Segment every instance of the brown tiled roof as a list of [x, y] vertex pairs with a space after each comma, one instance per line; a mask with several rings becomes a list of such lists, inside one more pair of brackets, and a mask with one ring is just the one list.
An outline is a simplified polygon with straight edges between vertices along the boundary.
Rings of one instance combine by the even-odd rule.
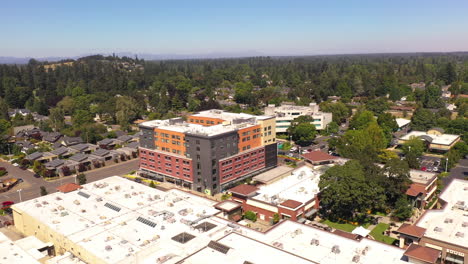
[[414, 183], [410, 185], [410, 187], [406, 192], [407, 195], [414, 197], [418, 196], [421, 193], [425, 193], [425, 186], [418, 184], [414, 184]]
[[354, 234], [347, 232], [337, 229], [333, 232], [333, 233], [340, 236], [350, 239], [357, 240], [357, 239], [359, 236], [360, 235]]
[[63, 193], [66, 193], [74, 191], [83, 187], [74, 183], [69, 183], [61, 186], [57, 187], [57, 190]]
[[282, 206], [287, 207], [293, 209], [294, 209], [300, 206], [301, 204], [302, 206], [302, 203], [294, 200], [289, 199], [280, 204]]
[[423, 236], [426, 230], [427, 229], [423, 228], [413, 225], [408, 224], [404, 223], [397, 231], [397, 232], [415, 237], [420, 238]]
[[321, 151], [313, 151], [302, 155], [304, 158], [313, 162], [320, 162], [332, 160], [337, 159], [337, 157], [330, 155]]
[[229, 193], [230, 192], [238, 194], [245, 196], [247, 196], [257, 191], [258, 189], [257, 187], [250, 185], [244, 184], [242, 184], [230, 189], [229, 188]]
[[413, 258], [424, 261], [430, 263], [436, 263], [436, 262], [439, 257], [441, 253], [440, 251], [435, 249], [421, 246], [413, 243], [408, 248], [403, 255]]

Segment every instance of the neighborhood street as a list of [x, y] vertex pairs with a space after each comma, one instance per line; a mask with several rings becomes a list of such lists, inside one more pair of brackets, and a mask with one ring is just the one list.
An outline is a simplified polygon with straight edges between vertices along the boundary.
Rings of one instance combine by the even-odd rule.
[[[40, 196], [40, 186], [44, 186], [49, 193], [56, 192], [56, 188], [61, 185], [67, 183], [71, 183], [75, 181], [74, 176], [67, 176], [63, 178], [52, 181], [46, 181], [41, 178], [35, 178], [33, 173], [27, 170], [22, 170], [6, 162], [0, 162], [0, 167], [5, 167], [9, 173], [0, 179], [15, 178], [21, 178], [24, 182], [20, 183], [7, 192], [0, 193], [0, 202], [7, 201], [13, 201], [16, 203], [20, 202], [20, 193], [21, 195], [21, 201], [29, 200]], [[84, 172], [88, 183], [102, 179], [110, 176], [127, 174], [131, 171], [138, 169], [139, 159], [134, 159], [129, 161], [114, 164], [87, 172]], [[22, 189], [19, 194], [18, 190]]]

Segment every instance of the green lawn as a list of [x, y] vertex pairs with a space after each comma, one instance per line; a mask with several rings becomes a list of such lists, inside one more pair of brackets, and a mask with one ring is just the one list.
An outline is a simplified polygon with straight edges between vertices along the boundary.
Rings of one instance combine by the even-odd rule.
[[373, 238], [374, 237], [375, 240], [386, 243], [387, 244], [393, 244], [396, 239], [392, 238], [388, 236], [383, 235], [383, 232], [388, 229], [389, 225], [390, 224], [380, 223], [370, 232], [370, 234]]
[[[357, 226], [347, 223], [339, 223], [333, 222], [329, 220], [326, 220], [322, 222], [322, 223], [327, 225], [333, 228], [348, 232], [352, 232]], [[362, 226], [365, 228], [366, 228], [371, 224], [367, 223], [364, 223]]]

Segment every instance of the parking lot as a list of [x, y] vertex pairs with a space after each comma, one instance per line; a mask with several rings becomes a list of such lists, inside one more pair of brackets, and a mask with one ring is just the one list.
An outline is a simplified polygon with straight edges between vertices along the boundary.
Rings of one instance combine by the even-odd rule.
[[420, 166], [421, 170], [424, 170], [430, 172], [442, 172], [444, 169], [440, 167], [440, 158], [436, 157], [428, 156], [422, 156], [420, 159]]

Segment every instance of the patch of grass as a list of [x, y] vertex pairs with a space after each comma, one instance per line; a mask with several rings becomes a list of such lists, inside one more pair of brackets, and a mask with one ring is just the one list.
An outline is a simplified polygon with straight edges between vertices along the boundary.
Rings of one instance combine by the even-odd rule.
[[370, 232], [370, 234], [375, 240], [386, 243], [392, 245], [395, 241], [396, 239], [393, 238], [385, 235], [382, 233], [387, 230], [390, 224], [380, 223]]
[[347, 223], [339, 223], [333, 222], [329, 220], [326, 220], [321, 223], [328, 225], [330, 227], [344, 231], [349, 232], [350, 232], [356, 228], [357, 226]]

